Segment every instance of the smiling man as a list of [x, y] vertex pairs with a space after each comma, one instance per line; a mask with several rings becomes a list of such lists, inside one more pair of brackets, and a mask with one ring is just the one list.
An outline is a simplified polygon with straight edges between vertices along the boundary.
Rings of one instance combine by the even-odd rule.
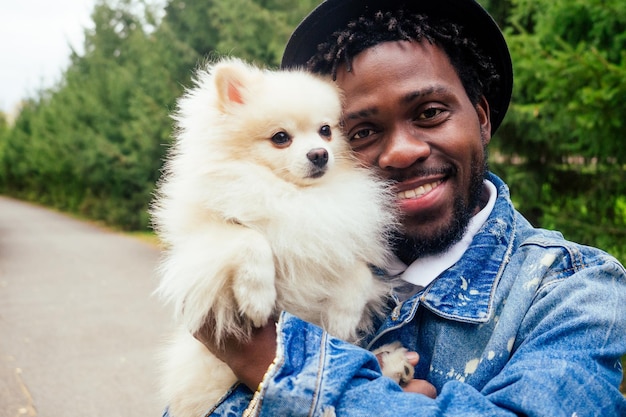
[[[626, 416], [626, 401], [618, 389], [622, 374], [620, 358], [626, 351], [626, 271], [613, 257], [599, 250], [567, 241], [557, 232], [534, 228], [513, 207], [506, 184], [487, 169], [487, 146], [506, 113], [512, 90], [512, 68], [506, 42], [494, 21], [475, 0], [326, 0], [303, 21], [290, 38], [283, 60], [283, 67], [307, 66], [311, 71], [332, 75], [345, 94], [344, 129], [359, 159], [395, 184], [403, 229], [394, 242], [398, 259], [388, 273], [403, 278], [410, 290], [398, 293], [387, 317], [376, 333], [368, 336], [364, 349], [339, 341], [285, 311], [278, 322], [260, 328], [250, 342], [231, 341], [223, 348], [212, 346], [209, 325], [195, 336], [229, 365], [242, 382], [214, 408], [207, 404], [207, 412], [213, 415], [313, 416], [332, 415], [346, 416], [405, 415], [434, 416]], [[397, 340], [419, 355], [414, 381], [402, 389], [380, 373], [377, 360], [368, 350]]]
[[364, 162], [379, 169], [382, 174], [395, 182], [398, 193], [398, 205], [403, 215], [403, 228], [406, 239], [399, 254], [404, 262], [411, 262], [425, 254], [439, 254], [460, 239], [471, 217], [477, 212], [483, 187], [485, 168], [485, 148], [490, 138], [489, 106], [483, 97], [473, 104], [444, 51], [430, 42], [385, 42], [366, 50], [355, 57], [349, 72], [344, 65], [336, 73], [337, 82], [346, 93], [345, 130], [353, 148]]

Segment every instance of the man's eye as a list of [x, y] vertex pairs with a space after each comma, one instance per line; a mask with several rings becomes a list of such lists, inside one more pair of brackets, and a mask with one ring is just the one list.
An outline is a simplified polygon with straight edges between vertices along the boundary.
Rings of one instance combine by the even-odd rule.
[[354, 133], [350, 138], [350, 140], [354, 140], [363, 139], [369, 137], [372, 133], [373, 135], [373, 130], [371, 129], [362, 129]]
[[437, 116], [443, 112], [443, 110], [439, 108], [433, 107], [431, 107], [419, 114], [418, 119], [421, 120], [431, 119]]

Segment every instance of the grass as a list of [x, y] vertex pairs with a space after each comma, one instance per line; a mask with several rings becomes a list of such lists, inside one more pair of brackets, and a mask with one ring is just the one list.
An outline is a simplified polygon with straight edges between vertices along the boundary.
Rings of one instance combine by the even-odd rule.
[[126, 232], [127, 235], [134, 238], [142, 241], [158, 248], [161, 246], [159, 239], [154, 232], [148, 231], [136, 231], [132, 232]]

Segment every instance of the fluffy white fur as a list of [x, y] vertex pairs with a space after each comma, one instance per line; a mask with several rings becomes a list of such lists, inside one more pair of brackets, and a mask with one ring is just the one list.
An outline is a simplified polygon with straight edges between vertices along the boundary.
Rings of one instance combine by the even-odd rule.
[[[161, 268], [162, 278], [158, 292], [175, 307], [181, 329], [167, 351], [162, 390], [173, 417], [203, 416], [236, 380], [230, 369], [191, 336], [209, 316], [214, 320], [217, 343], [227, 334], [246, 338], [253, 326], [261, 325], [282, 309], [324, 327], [330, 334], [353, 342], [361, 331], [370, 330], [372, 316], [379, 311], [388, 288], [373, 277], [366, 263], [384, 265], [388, 258], [387, 236], [395, 221], [386, 184], [376, 179], [354, 159], [338, 125], [341, 111], [340, 94], [332, 82], [302, 71], [276, 72], [259, 69], [235, 59], [225, 59], [199, 70], [193, 87], [177, 102], [175, 143], [169, 157], [152, 211], [156, 231], [167, 247]], [[322, 156], [327, 153], [327, 163], [314, 164], [310, 155]]]

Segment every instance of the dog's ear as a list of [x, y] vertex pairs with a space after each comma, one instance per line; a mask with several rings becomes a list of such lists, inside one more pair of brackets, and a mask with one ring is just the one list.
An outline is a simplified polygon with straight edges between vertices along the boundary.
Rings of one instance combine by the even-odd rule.
[[251, 80], [254, 69], [241, 61], [237, 60], [231, 60], [219, 63], [214, 68], [214, 79], [217, 91], [218, 106], [221, 111], [226, 112], [236, 106], [245, 104], [246, 98], [247, 88]]

